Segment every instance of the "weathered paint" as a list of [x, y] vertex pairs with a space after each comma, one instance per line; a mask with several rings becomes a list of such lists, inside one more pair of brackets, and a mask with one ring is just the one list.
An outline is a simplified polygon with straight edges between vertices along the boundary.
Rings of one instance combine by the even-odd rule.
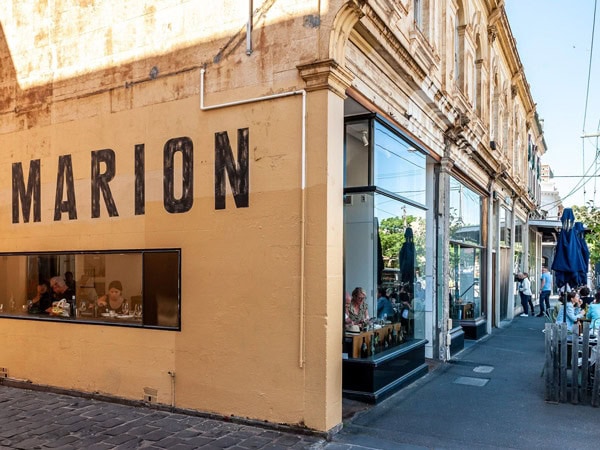
[[[252, 59], [237, 51], [238, 31], [245, 20], [246, 2], [149, 2], [140, 0], [91, 2], [74, 7], [66, 0], [45, 5], [32, 1], [3, 2], [0, 8], [3, 103], [0, 107], [0, 198], [0, 247], [4, 252], [156, 248], [181, 248], [181, 331], [172, 331], [1, 318], [0, 342], [0, 365], [9, 369], [10, 376], [39, 384], [142, 400], [145, 388], [156, 389], [158, 402], [180, 407], [328, 430], [341, 422], [341, 363], [339, 350], [341, 333], [342, 153], [342, 98], [325, 90], [308, 94], [307, 186], [301, 191], [302, 99], [293, 97], [204, 112], [199, 109], [199, 70], [207, 63], [207, 100], [212, 104], [305, 87], [296, 67], [299, 59], [286, 57], [290, 49], [276, 40], [278, 33], [301, 33], [297, 46], [308, 63], [321, 32], [314, 17], [306, 28], [302, 16], [315, 14], [327, 2], [255, 2], [260, 12], [255, 32], [266, 40], [256, 42]], [[25, 302], [24, 291], [11, 288], [11, 272], [0, 274], [0, 298], [13, 294], [19, 306]], [[300, 299], [301, 252], [306, 254], [305, 296]], [[308, 209], [301, 225], [303, 195]], [[212, 65], [212, 58], [222, 51], [219, 65]], [[336, 123], [336, 132], [325, 131]], [[173, 386], [169, 372], [176, 373]]]

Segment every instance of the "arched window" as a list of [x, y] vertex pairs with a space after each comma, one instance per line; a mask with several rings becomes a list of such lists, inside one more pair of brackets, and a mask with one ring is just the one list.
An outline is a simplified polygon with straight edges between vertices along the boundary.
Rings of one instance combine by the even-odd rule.
[[[505, 153], [507, 157], [511, 154], [507, 153], [511, 150], [509, 148], [511, 144], [509, 136], [509, 121], [510, 117], [509, 113], [506, 109], [503, 113], [502, 122], [502, 130], [503, 132], [502, 141]], [[504, 103], [508, 108], [507, 102]]]
[[457, 85], [462, 91], [466, 86], [464, 74], [465, 76], [465, 35], [466, 23], [464, 17], [464, 11], [461, 3], [459, 0], [457, 12], [455, 17], [454, 32], [454, 64], [455, 62], [454, 78]]
[[476, 48], [475, 67], [475, 71], [473, 83], [474, 90], [473, 97], [474, 108], [479, 117], [483, 119], [483, 106], [484, 102], [483, 95], [483, 80], [482, 78], [483, 62], [480, 35], [477, 33], [476, 42]]
[[413, 8], [414, 20], [416, 27], [420, 29], [421, 30], [423, 30], [423, 19], [422, 0], [413, 0]]
[[454, 37], [454, 80], [458, 86], [460, 73], [459, 63], [460, 59], [459, 56], [460, 52], [459, 33], [459, 25], [458, 14], [455, 18]]
[[492, 102], [492, 112], [490, 122], [490, 137], [493, 142], [494, 140], [498, 146], [500, 143], [500, 133], [498, 132], [499, 110], [499, 92], [498, 74], [494, 72], [492, 83], [492, 90], [491, 94]]

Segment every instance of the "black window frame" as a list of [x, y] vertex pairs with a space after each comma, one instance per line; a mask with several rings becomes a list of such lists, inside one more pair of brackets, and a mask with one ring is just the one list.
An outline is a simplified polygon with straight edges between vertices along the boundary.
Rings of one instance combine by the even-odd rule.
[[[127, 249], [93, 250], [36, 251], [16, 252], [0, 252], [0, 257], [22, 256], [27, 257], [35, 256], [82, 255], [104, 255], [127, 254], [141, 254], [142, 264], [142, 305], [143, 311], [141, 323], [106, 321], [96, 318], [92, 319], [79, 317], [61, 317], [33, 314], [20, 314], [5, 310], [0, 312], [0, 319], [31, 320], [92, 325], [127, 327], [173, 331], [181, 331], [181, 270], [182, 248], [150, 248], [148, 249]], [[149, 284], [145, 281], [149, 271], [146, 255], [175, 254], [177, 265], [176, 271], [177, 275], [176, 287], [177, 295], [177, 324], [173, 326], [160, 325], [156, 323], [150, 323], [146, 311], [152, 311], [153, 307], [148, 307], [150, 300], [150, 296], [146, 289]]]

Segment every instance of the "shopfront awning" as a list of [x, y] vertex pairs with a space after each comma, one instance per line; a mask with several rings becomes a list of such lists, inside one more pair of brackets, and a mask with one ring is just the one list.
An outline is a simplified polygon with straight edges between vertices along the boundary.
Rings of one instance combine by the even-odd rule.
[[559, 220], [555, 220], [538, 219], [534, 220], [529, 220], [529, 226], [534, 228], [538, 231], [542, 233], [542, 243], [556, 243], [558, 235], [562, 227], [562, 222]]

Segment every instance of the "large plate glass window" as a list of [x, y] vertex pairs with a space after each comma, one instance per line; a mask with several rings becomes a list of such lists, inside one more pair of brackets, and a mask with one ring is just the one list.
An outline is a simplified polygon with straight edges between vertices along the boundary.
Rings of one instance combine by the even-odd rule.
[[[346, 120], [344, 222], [344, 265], [346, 299], [345, 312], [346, 335], [344, 352], [350, 358], [371, 357], [411, 341], [425, 338], [425, 241], [426, 235], [425, 218], [426, 156], [394, 129], [374, 116]], [[367, 320], [357, 320], [358, 308], [351, 310], [359, 301], [351, 296], [354, 291], [364, 300]]]
[[28, 319], [71, 321], [101, 324], [168, 328], [180, 329], [180, 249], [153, 250], [92, 251], [86, 252], [51, 252], [2, 255], [0, 259], [0, 316]]
[[517, 274], [524, 271], [523, 265], [524, 251], [524, 243], [523, 239], [524, 235], [527, 231], [525, 221], [520, 218], [519, 216], [515, 215], [515, 228], [514, 251], [513, 270], [512, 272], [514, 277], [511, 290], [513, 301], [513, 308], [521, 304], [518, 288], [518, 283], [516, 277]]
[[455, 178], [451, 176], [450, 181], [450, 274], [449, 279], [450, 299], [450, 310], [451, 318], [458, 321], [465, 320], [473, 320], [484, 316], [484, 310], [481, 299], [481, 280], [482, 260], [481, 231], [481, 198], [478, 194]]

